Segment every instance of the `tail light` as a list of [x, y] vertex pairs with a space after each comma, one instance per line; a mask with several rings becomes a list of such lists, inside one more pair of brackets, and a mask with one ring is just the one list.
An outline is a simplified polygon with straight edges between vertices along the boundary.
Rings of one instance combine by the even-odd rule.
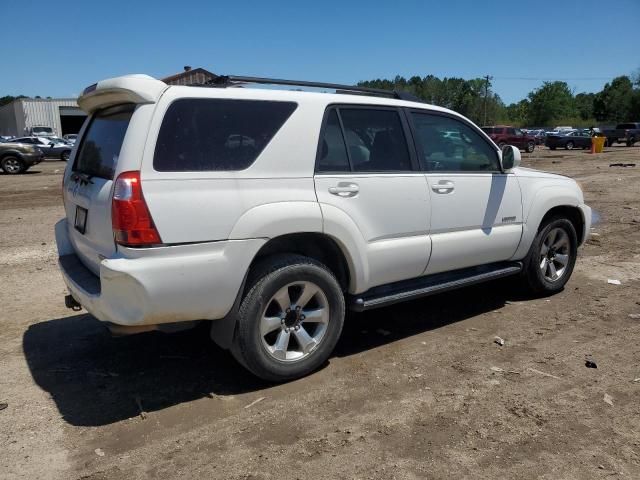
[[160, 244], [161, 240], [146, 203], [142, 191], [139, 171], [122, 172], [115, 181], [112, 203], [112, 227], [116, 243], [126, 246], [140, 247]]

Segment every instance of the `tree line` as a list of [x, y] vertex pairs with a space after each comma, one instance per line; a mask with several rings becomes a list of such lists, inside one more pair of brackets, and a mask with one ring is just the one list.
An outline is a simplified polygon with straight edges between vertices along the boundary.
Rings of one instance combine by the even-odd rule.
[[605, 85], [601, 91], [596, 93], [574, 93], [565, 81], [547, 81], [529, 93], [524, 100], [506, 105], [492, 87], [492, 83], [484, 78], [465, 79], [459, 78], [439, 78], [430, 74], [424, 77], [414, 76], [408, 79], [398, 75], [393, 79], [378, 79], [358, 82], [358, 86], [396, 90], [402, 90], [413, 94], [427, 102], [457, 111], [479, 124], [508, 124], [518, 126], [535, 126], [546, 127], [558, 125], [567, 125], [583, 127], [632, 121], [640, 121], [640, 69], [632, 78], [626, 75], [617, 77]]

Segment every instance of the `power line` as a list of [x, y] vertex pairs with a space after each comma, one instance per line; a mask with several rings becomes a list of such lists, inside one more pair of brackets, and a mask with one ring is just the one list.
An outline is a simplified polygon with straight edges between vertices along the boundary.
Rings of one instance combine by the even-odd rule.
[[512, 80], [535, 81], [553, 81], [557, 80], [562, 81], [574, 81], [597, 80], [610, 80], [616, 77], [614, 76], [610, 76], [606, 77], [566, 77], [562, 78], [558, 77], [492, 77], [499, 80]]

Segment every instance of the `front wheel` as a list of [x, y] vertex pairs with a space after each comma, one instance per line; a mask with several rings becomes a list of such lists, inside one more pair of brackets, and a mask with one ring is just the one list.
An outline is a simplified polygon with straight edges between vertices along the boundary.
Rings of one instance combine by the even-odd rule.
[[252, 373], [265, 380], [280, 382], [305, 376], [320, 367], [330, 356], [341, 334], [345, 313], [344, 297], [341, 287], [332, 272], [322, 264], [310, 258], [297, 255], [277, 255], [262, 262], [250, 272], [249, 289], [241, 303], [238, 313], [237, 326], [232, 352], [235, 358]]
[[533, 142], [528, 142], [527, 144], [526, 151], [527, 153], [531, 153], [534, 151], [535, 147], [535, 143]]
[[561, 290], [570, 278], [575, 264], [577, 252], [577, 236], [574, 226], [568, 219], [560, 217], [553, 217], [543, 225], [537, 234], [532, 244], [524, 266], [524, 275], [529, 289], [535, 293], [554, 293]]
[[61, 160], [65, 161], [65, 162], [69, 160], [70, 156], [70, 151], [69, 151], [66, 150], [61, 153]]
[[26, 167], [24, 163], [19, 157], [9, 156], [4, 158], [0, 161], [0, 165], [2, 168], [2, 170], [8, 174], [19, 174], [25, 171]]
[[507, 144], [504, 142], [502, 141], [498, 143], [498, 147], [500, 148], [501, 151]]
[[568, 150], [572, 150], [574, 147], [574, 143], [570, 141], [565, 144], [565, 149]]

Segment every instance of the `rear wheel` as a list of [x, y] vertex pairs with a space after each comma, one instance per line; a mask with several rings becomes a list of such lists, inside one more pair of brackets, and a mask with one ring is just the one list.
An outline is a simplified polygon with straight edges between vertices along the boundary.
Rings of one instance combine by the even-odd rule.
[[543, 224], [532, 244], [525, 263], [524, 274], [528, 288], [535, 293], [554, 293], [562, 289], [569, 279], [572, 273], [575, 264], [577, 252], [577, 237], [574, 226], [568, 219], [560, 217], [553, 217]]
[[606, 142], [607, 146], [612, 147], [614, 145], [615, 141], [611, 139], [607, 139]]
[[556, 148], [554, 145], [553, 147], [549, 147], [550, 150], [556, 150]]
[[526, 152], [528, 153], [532, 153], [535, 149], [535, 143], [533, 142], [529, 142], [527, 143]]
[[629, 147], [633, 146], [633, 145], [635, 142], [635, 138], [632, 138], [630, 139], [626, 142], [626, 146]]
[[574, 143], [571, 141], [570, 141], [565, 144], [565, 149], [568, 150], [572, 150], [574, 147]]
[[310, 373], [322, 365], [331, 354], [341, 334], [345, 312], [344, 296], [336, 278], [324, 265], [310, 258], [297, 255], [278, 255], [267, 259], [251, 271], [249, 282], [250, 286], [239, 308], [236, 332], [232, 352], [236, 359], [256, 376], [269, 381], [281, 382], [301, 377]]
[[19, 174], [25, 171], [26, 169], [24, 162], [20, 158], [13, 156], [8, 156], [3, 158], [0, 162], [0, 166], [2, 167], [2, 170], [8, 174]]
[[65, 161], [65, 162], [69, 160], [70, 155], [70, 151], [66, 150], [61, 153], [61, 160]]
[[502, 141], [501, 140], [498, 144], [498, 146], [501, 150], [507, 145], [506, 142]]

